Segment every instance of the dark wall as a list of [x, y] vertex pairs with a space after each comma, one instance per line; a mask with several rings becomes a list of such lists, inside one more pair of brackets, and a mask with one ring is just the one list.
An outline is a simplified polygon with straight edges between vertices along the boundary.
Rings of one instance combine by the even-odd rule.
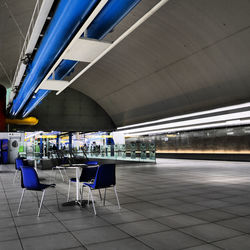
[[[245, 154], [245, 155], [250, 154], [250, 126], [244, 126], [240, 127], [221, 128], [195, 131], [181, 132], [170, 134], [166, 134], [151, 136], [146, 136], [137, 138], [138, 141], [154, 141], [156, 145], [156, 148], [158, 155], [163, 154], [181, 154], [188, 156], [194, 154], [198, 155], [199, 154], [232, 154], [236, 155]], [[126, 141], [130, 140], [132, 141], [136, 138], [130, 138]]]
[[48, 96], [30, 115], [38, 118], [39, 122], [36, 126], [28, 127], [27, 126], [12, 127], [12, 129], [19, 129], [27, 131], [38, 131], [36, 130], [49, 131], [53, 130], [62, 131], [96, 131], [103, 130], [107, 131], [111, 130], [115, 128], [113, 122], [106, 112], [95, 102], [87, 96], [75, 90], [68, 88], [64, 92], [57, 96], [56, 96], [55, 92], [51, 92]]

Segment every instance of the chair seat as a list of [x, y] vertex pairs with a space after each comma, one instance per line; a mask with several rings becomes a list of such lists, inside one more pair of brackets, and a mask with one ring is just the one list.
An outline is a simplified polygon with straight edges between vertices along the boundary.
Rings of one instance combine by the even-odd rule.
[[[79, 182], [87, 182], [92, 180], [93, 179], [88, 179], [84, 178], [86, 179], [81, 178], [80, 177]], [[71, 178], [70, 181], [72, 182], [76, 182], [76, 178]]]
[[88, 186], [92, 188], [94, 188], [94, 183], [86, 182], [84, 182], [83, 185]]
[[96, 187], [94, 182], [84, 182], [83, 185], [91, 187], [93, 189], [99, 189], [112, 187], [115, 185], [111, 185], [103, 187]]
[[39, 184], [39, 186], [35, 188], [26, 188], [27, 190], [42, 191], [47, 188], [52, 187], [54, 188], [56, 185], [57, 184]]

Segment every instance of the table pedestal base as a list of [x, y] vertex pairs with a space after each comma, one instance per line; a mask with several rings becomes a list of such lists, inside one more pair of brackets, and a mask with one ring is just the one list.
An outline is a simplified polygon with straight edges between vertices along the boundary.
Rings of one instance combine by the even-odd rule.
[[[78, 201], [76, 200], [72, 200], [74, 201], [69, 201], [62, 204], [62, 206], [66, 207], [69, 206], [75, 206], [86, 207], [87, 203], [88, 205], [88, 200], [81, 200], [83, 201], [79, 200]], [[89, 201], [89, 204], [92, 204], [92, 201]]]

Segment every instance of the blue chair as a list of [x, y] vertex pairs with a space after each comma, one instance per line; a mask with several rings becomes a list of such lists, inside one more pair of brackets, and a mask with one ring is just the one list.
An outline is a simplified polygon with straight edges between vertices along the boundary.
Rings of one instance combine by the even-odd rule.
[[42, 195], [39, 207], [37, 216], [39, 216], [43, 202], [45, 191], [48, 188], [57, 186], [54, 184], [44, 184], [40, 183], [37, 173], [33, 167], [25, 166], [21, 166], [21, 181], [22, 193], [19, 204], [17, 215], [19, 214], [22, 202], [24, 196], [25, 190], [36, 191], [36, 192], [41, 191], [42, 193]]
[[[120, 205], [116, 189], [116, 176], [115, 171], [116, 165], [114, 164], [104, 164], [99, 167], [98, 167], [94, 181], [92, 183], [84, 182], [83, 185], [87, 187], [88, 187], [92, 202], [93, 208], [95, 214], [96, 216], [96, 211], [93, 197], [92, 192], [92, 190], [96, 190], [105, 189], [104, 193], [103, 204], [104, 205], [105, 205], [106, 193], [106, 189], [112, 187], [114, 188], [114, 190], [116, 197], [118, 205], [119, 210], [120, 209]], [[88, 202], [89, 204], [89, 200], [88, 198]]]
[[[88, 182], [94, 179], [96, 174], [98, 162], [96, 161], [89, 161], [85, 164], [89, 166], [88, 168], [83, 168], [79, 180], [80, 183], [87, 182]], [[67, 201], [69, 201], [70, 195], [70, 190], [71, 182], [76, 183], [76, 178], [72, 178], [70, 179], [69, 180], [68, 193], [67, 197]], [[83, 192], [80, 188], [81, 192], [81, 196]], [[101, 197], [101, 193], [98, 194], [100, 194], [100, 198], [102, 199]], [[95, 166], [97, 167], [94, 167]]]
[[16, 178], [19, 171], [21, 171], [21, 167], [24, 165], [23, 160], [22, 158], [16, 158], [15, 163], [15, 170], [16, 168], [15, 174], [13, 180], [13, 185], [15, 182]]

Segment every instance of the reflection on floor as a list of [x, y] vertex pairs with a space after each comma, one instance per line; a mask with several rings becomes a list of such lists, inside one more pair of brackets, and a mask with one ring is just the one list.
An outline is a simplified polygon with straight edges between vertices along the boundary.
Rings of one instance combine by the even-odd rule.
[[[144, 164], [117, 165], [117, 187], [122, 209], [118, 210], [113, 192], [108, 192], [106, 208], [102, 206], [96, 192], [97, 208], [97, 216], [93, 215], [92, 207], [83, 208], [75, 207], [57, 207], [55, 191], [51, 190], [46, 194], [45, 205], [42, 210], [40, 219], [36, 217], [37, 209], [37, 202], [36, 197], [32, 192], [26, 194], [20, 216], [16, 215], [17, 208], [21, 192], [19, 178], [13, 186], [14, 165], [0, 166], [0, 250], [37, 249], [100, 249], [104, 250], [117, 249], [170, 249], [209, 250], [221, 249], [250, 250], [250, 163], [183, 160], [158, 160], [156, 165]], [[56, 181], [60, 205], [66, 200], [67, 183], [63, 183], [58, 174]], [[39, 175], [49, 181], [50, 171], [39, 171]], [[74, 196], [72, 187], [72, 197]]]

